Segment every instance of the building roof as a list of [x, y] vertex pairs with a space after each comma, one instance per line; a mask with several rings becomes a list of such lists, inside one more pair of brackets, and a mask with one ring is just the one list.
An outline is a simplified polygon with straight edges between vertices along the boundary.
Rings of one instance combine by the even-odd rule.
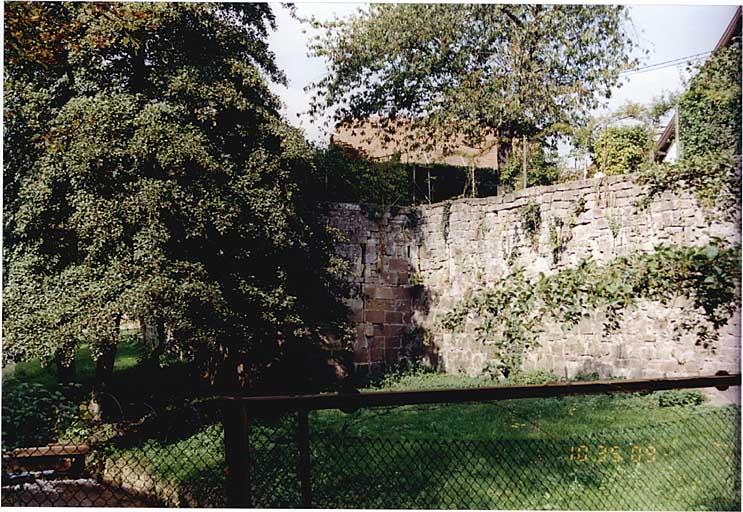
[[[730, 45], [734, 37], [741, 35], [741, 20], [742, 10], [739, 5], [727, 26], [720, 39], [714, 48], [712, 54], [722, 48]], [[667, 125], [659, 137], [656, 148], [656, 160], [661, 160], [667, 153], [674, 141], [676, 132], [675, 128], [677, 120], [675, 112], [673, 116], [669, 121]]]

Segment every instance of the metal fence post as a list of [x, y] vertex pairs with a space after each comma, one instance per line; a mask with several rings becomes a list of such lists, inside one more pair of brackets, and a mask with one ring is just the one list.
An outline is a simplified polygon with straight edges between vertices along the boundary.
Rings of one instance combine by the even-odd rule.
[[249, 421], [245, 404], [239, 400], [225, 402], [223, 421], [225, 452], [226, 490], [226, 506], [232, 508], [252, 508], [251, 469], [251, 463], [249, 449]]
[[312, 505], [311, 490], [310, 454], [309, 447], [309, 430], [308, 409], [301, 409], [297, 411], [298, 417], [297, 444], [298, 442], [298, 475], [300, 480], [301, 490], [301, 508], [311, 508]]

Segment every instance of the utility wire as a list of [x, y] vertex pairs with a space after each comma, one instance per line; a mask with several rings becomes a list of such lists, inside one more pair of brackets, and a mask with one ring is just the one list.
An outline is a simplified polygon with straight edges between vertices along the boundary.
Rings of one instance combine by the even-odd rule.
[[675, 66], [682, 64], [687, 61], [698, 60], [711, 54], [711, 51], [707, 51], [692, 55], [652, 64], [645, 66], [622, 72], [621, 74], [634, 74], [657, 70]]

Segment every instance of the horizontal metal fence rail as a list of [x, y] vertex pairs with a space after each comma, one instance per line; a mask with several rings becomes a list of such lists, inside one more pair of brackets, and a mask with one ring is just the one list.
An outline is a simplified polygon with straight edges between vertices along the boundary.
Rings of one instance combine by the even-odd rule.
[[249, 414], [274, 413], [283, 411], [328, 409], [355, 410], [359, 408], [444, 403], [460, 403], [532, 398], [546, 398], [559, 396], [622, 393], [650, 392], [675, 389], [716, 388], [723, 390], [729, 386], [741, 386], [741, 374], [728, 375], [719, 374], [710, 376], [607, 381], [574, 382], [530, 385], [412, 391], [400, 391], [278, 396], [262, 396], [226, 397], [225, 400], [245, 404]]

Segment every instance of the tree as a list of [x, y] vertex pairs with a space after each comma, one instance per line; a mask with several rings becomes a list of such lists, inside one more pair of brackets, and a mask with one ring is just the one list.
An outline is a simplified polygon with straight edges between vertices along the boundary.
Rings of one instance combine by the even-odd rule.
[[741, 38], [736, 38], [732, 44], [715, 52], [704, 65], [690, 67], [696, 73], [689, 82], [687, 91], [679, 97], [680, 120], [680, 137], [684, 155], [690, 158], [722, 152], [738, 155], [741, 153], [741, 83], [743, 76], [741, 61]]
[[[164, 327], [165, 352], [194, 362], [211, 383], [232, 390], [265, 386], [281, 361], [321, 342], [346, 341], [346, 310], [341, 299], [347, 291], [341, 261], [333, 256], [332, 239], [305, 188], [318, 179], [310, 149], [299, 132], [279, 119], [279, 100], [269, 91], [266, 78], [282, 84], [285, 80], [265, 42], [275, 18], [266, 4], [67, 3], [51, 5], [13, 4], [13, 16], [6, 17], [5, 119], [6, 190], [11, 200], [5, 204], [4, 361], [72, 356], [77, 345], [90, 344], [103, 379], [110, 374], [122, 314]], [[50, 53], [29, 38], [40, 35], [27, 29], [29, 20], [42, 19], [42, 33], [65, 33]]]
[[646, 193], [641, 204], [646, 205], [655, 197], [667, 190], [692, 192], [702, 206], [713, 209], [724, 218], [736, 222], [740, 217], [741, 191], [740, 180], [741, 128], [741, 81], [743, 77], [743, 67], [741, 63], [741, 41], [739, 36], [732, 40], [729, 46], [718, 49], [704, 64], [690, 66], [690, 71], [695, 72], [689, 82], [687, 90], [678, 97], [679, 159], [672, 164], [664, 163], [652, 166], [640, 177], [642, 183], [646, 185]]
[[333, 108], [333, 121], [361, 125], [367, 118], [376, 117], [389, 134], [404, 127], [409, 149], [451, 148], [464, 140], [475, 147], [488, 139], [506, 140], [502, 151], [508, 152], [511, 139], [548, 137], [560, 126], [580, 124], [603, 97], [608, 98], [622, 71], [636, 62], [628, 55], [634, 44], [626, 32], [627, 10], [620, 6], [514, 5], [444, 5], [375, 4], [347, 19], [313, 24], [324, 31], [311, 44], [311, 54], [328, 60], [328, 75], [309, 86], [314, 92], [310, 111], [315, 114]]
[[641, 167], [649, 165], [654, 157], [654, 138], [662, 117], [668, 113], [676, 103], [677, 95], [666, 93], [655, 97], [647, 104], [628, 101], [614, 112], [592, 116], [582, 125], [565, 127], [565, 131], [573, 147], [571, 155], [583, 164], [583, 178], [589, 177], [589, 156], [593, 163], [592, 172], [603, 172], [607, 174], [620, 174], [638, 171]]
[[646, 127], [642, 125], [634, 125], [630, 126], [615, 126], [606, 128], [602, 130], [593, 146], [593, 158], [598, 170], [606, 175], [626, 174], [639, 171], [643, 164], [648, 165], [652, 147], [652, 140]]

